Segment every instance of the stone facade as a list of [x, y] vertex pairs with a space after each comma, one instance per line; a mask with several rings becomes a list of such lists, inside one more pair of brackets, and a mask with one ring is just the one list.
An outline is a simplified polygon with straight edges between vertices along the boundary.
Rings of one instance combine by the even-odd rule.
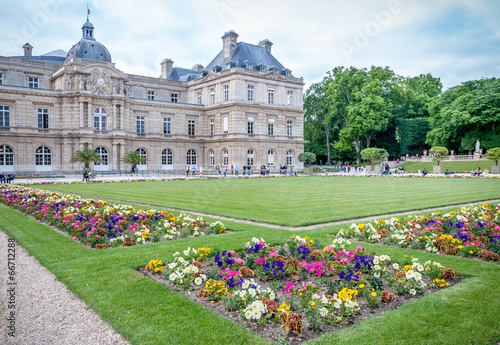
[[205, 68], [199, 64], [189, 69], [175, 68], [171, 59], [165, 59], [161, 64], [161, 76], [157, 78], [127, 74], [116, 69], [106, 48], [94, 39], [92, 25], [87, 21], [82, 28], [84, 32], [82, 39], [66, 54], [60, 51], [38, 56], [31, 56], [31, 52], [20, 57], [0, 57], [0, 171], [30, 172], [35, 171], [78, 171], [83, 165], [70, 163], [72, 153], [86, 146], [99, 151], [106, 164], [93, 164], [91, 169], [112, 171], [129, 170], [130, 166], [120, 161], [128, 151], [138, 150], [148, 157], [147, 162], [138, 168], [144, 170], [185, 170], [187, 166], [206, 169], [235, 165], [251, 165], [256, 168], [263, 164], [277, 167], [281, 164], [291, 165], [295, 171], [304, 167], [296, 158], [303, 150], [303, 80], [295, 77], [270, 54], [272, 43], [266, 40], [260, 46], [237, 42], [238, 35], [231, 30], [223, 36], [223, 48], [217, 57]]

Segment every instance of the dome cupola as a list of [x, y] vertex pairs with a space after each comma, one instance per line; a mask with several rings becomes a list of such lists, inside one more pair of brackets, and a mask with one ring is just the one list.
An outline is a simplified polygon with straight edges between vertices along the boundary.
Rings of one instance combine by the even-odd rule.
[[72, 58], [79, 58], [98, 61], [107, 62], [111, 62], [111, 56], [109, 52], [106, 47], [95, 39], [94, 34], [94, 27], [87, 17], [87, 21], [83, 24], [82, 29], [82, 37], [80, 41], [74, 45], [69, 51], [66, 57], [66, 61]]

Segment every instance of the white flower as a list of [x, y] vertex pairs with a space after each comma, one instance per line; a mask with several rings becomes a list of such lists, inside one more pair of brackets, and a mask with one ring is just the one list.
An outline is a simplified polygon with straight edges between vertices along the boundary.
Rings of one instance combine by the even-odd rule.
[[399, 264], [398, 263], [394, 263], [393, 266], [394, 269], [397, 270], [400, 268]]
[[373, 269], [379, 271], [377, 270], [381, 270], [381, 269], [380, 265], [376, 264], [375, 264], [373, 268]]
[[242, 284], [242, 289], [247, 289], [249, 287], [250, 283], [249, 281], [245, 279], [243, 283]]
[[186, 256], [190, 255], [189, 254], [190, 248], [189, 246], [188, 249], [183, 251], [183, 254]]
[[416, 295], [416, 290], [415, 289], [411, 289], [410, 292], [411, 295]]
[[169, 277], [170, 280], [173, 281], [177, 278], [177, 274], [176, 273], [172, 273]]
[[314, 300], [316, 300], [320, 298], [318, 294], [315, 293], [310, 297]]
[[327, 309], [323, 307], [323, 308], [320, 309], [320, 315], [324, 317], [326, 317], [328, 314], [329, 313]]
[[269, 294], [269, 298], [273, 300], [276, 298], [274, 297], [276, 297], [274, 292], [272, 290]]
[[256, 290], [254, 288], [250, 288], [249, 287], [248, 292], [252, 297], [255, 297], [256, 295]]
[[323, 304], [327, 304], [328, 302], [328, 298], [325, 296], [324, 295], [321, 299], [321, 301]]
[[415, 272], [414, 275], [415, 280], [417, 280], [417, 281], [422, 279], [422, 275], [418, 272]]
[[334, 307], [337, 309], [340, 309], [342, 302], [339, 300], [338, 300], [334, 303]]
[[351, 310], [354, 306], [353, 301], [349, 299], [347, 299], [346, 298], [345, 305], [347, 308], [351, 308]]
[[253, 313], [253, 318], [257, 320], [260, 319], [262, 314], [260, 310], [253, 310], [252, 315]]
[[417, 269], [420, 273], [421, 272], [425, 269], [424, 268], [420, 263], [417, 267]]
[[377, 279], [378, 278], [380, 277], [380, 272], [375, 272], [374, 275]]
[[203, 281], [201, 277], [196, 277], [194, 281], [197, 286], [198, 284], [198, 286], [202, 284]]
[[245, 318], [248, 320], [252, 318], [252, 311], [250, 310], [246, 310], [245, 314]]
[[407, 271], [406, 271], [405, 275], [407, 279], [410, 279], [414, 277], [415, 276], [415, 272], [413, 270], [409, 270]]

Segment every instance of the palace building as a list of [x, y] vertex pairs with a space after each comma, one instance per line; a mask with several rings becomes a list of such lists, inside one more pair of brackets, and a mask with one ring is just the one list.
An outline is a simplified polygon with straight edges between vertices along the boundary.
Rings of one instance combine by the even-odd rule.
[[271, 54], [271, 41], [265, 39], [257, 45], [237, 41], [239, 36], [233, 30], [222, 35], [222, 49], [207, 66], [196, 65], [190, 69], [175, 67], [171, 59], [161, 61], [161, 75], [157, 78], [124, 73], [116, 68], [109, 51], [94, 37], [94, 26], [87, 20], [82, 28], [83, 36], [67, 53], [60, 49], [37, 57], [32, 54], [33, 47], [26, 42], [23, 56], [0, 57], [0, 172], [80, 171], [83, 165], [69, 162], [73, 152], [85, 147], [95, 149], [101, 156], [103, 163], [94, 163], [91, 169], [101, 171], [123, 171], [131, 168], [121, 160], [126, 153], [135, 150], [149, 159], [139, 166], [140, 170], [185, 170], [186, 166], [207, 169], [249, 165], [253, 167], [287, 165], [298, 171], [304, 167], [296, 158], [304, 150], [303, 129], [303, 78], [297, 78]]

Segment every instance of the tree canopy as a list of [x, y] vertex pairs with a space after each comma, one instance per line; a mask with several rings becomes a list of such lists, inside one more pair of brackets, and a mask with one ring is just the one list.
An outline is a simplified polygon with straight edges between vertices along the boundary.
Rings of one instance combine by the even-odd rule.
[[495, 165], [498, 166], [498, 162], [500, 159], [500, 147], [496, 147], [488, 150], [487, 149], [486, 156], [489, 160], [491, 160], [495, 161]]
[[370, 164], [377, 164], [381, 162], [390, 155], [388, 153], [385, 149], [379, 148], [366, 148], [361, 151], [361, 159], [362, 159]]
[[446, 147], [436, 146], [437, 147], [433, 147], [429, 150], [429, 154], [432, 155], [434, 160], [437, 161], [437, 165], [439, 166], [440, 161], [444, 158], [449, 155], [449, 152], [447, 148]]
[[147, 159], [148, 158], [140, 155], [139, 151], [131, 151], [127, 153], [126, 153], [122, 160], [124, 163], [131, 164], [134, 168], [139, 164], [145, 162]]
[[74, 152], [73, 151], [72, 157], [70, 161], [72, 163], [83, 163], [85, 168], [87, 169], [90, 167], [90, 163], [95, 162], [102, 162], [102, 160], [99, 154], [99, 153], [92, 149], [88, 148], [83, 148]]

